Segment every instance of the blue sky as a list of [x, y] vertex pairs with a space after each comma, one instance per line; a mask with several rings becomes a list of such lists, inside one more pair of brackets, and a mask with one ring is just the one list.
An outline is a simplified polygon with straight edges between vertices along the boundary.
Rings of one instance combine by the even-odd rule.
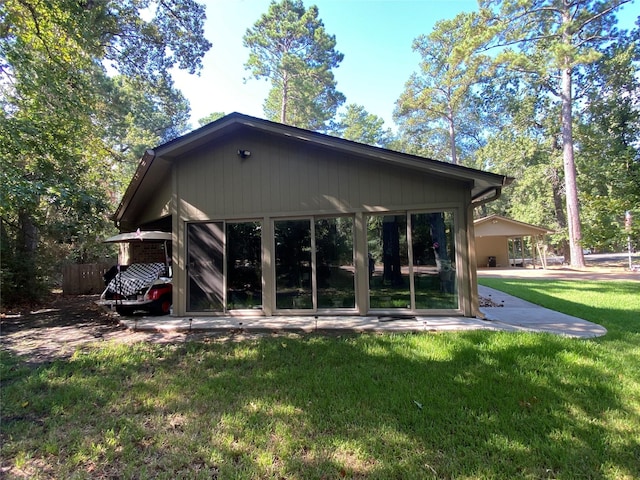
[[[394, 127], [392, 115], [395, 104], [412, 72], [418, 71], [420, 58], [411, 48], [413, 40], [421, 34], [428, 34], [438, 20], [452, 18], [460, 12], [477, 10], [477, 0], [304, 0], [305, 6], [316, 5], [327, 32], [336, 37], [338, 51], [344, 54], [344, 60], [334, 72], [338, 88], [346, 97], [346, 103], [356, 103], [364, 106], [367, 111], [384, 119], [386, 127]], [[198, 119], [217, 111], [229, 113], [234, 111], [263, 118], [262, 105], [269, 89], [269, 82], [252, 79], [245, 81], [249, 72], [243, 68], [249, 53], [242, 45], [242, 36], [267, 11], [271, 0], [199, 0], [207, 6], [206, 14], [205, 36], [213, 45], [202, 61], [204, 66], [200, 77], [182, 72], [173, 73], [176, 85], [190, 101], [192, 112], [192, 127], [198, 127]], [[637, 6], [627, 6], [623, 16], [630, 19], [638, 16]]]
[[[327, 32], [336, 37], [338, 51], [344, 54], [344, 59], [334, 73], [339, 89], [346, 97], [346, 103], [362, 104], [369, 112], [384, 118], [386, 127], [393, 127], [392, 114], [394, 105], [411, 73], [417, 70], [420, 57], [411, 50], [412, 41], [419, 35], [429, 33], [437, 20], [454, 17], [460, 11], [470, 11], [478, 6], [475, 0], [305, 0], [305, 6], [316, 5]], [[269, 82], [252, 79], [243, 82], [249, 72], [243, 68], [250, 52], [242, 46], [242, 36], [267, 11], [271, 0], [205, 0], [207, 16], [204, 35], [214, 45], [204, 58], [204, 67], [200, 77], [180, 72], [173, 73], [176, 85], [190, 101], [192, 112], [192, 127], [198, 127], [197, 120], [215, 111], [230, 113], [234, 111], [263, 118], [262, 105], [269, 89]]]

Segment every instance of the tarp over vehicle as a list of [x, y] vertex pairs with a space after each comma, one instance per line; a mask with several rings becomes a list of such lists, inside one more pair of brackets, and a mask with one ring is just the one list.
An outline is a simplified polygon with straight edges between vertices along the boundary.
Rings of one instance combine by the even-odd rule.
[[126, 270], [118, 273], [109, 283], [107, 289], [115, 293], [125, 296], [133, 295], [137, 291], [148, 287], [154, 283], [165, 270], [165, 265], [161, 263], [149, 263], [147, 264], [133, 264]]

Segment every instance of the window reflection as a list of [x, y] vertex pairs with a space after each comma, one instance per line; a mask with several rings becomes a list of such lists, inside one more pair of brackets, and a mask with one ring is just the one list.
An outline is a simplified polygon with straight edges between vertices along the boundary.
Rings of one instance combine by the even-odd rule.
[[453, 216], [451, 212], [411, 214], [411, 229], [415, 302], [415, 309], [450, 309], [458, 307], [458, 300], [456, 282], [455, 257], [455, 249]]
[[260, 222], [245, 222], [241, 223], [228, 223], [226, 230], [227, 258], [227, 309], [254, 309], [261, 308], [262, 302], [262, 244], [261, 240], [262, 230]]
[[223, 307], [223, 222], [212, 222], [210, 223], [192, 223], [187, 225], [188, 279], [188, 301], [187, 310], [192, 311], [221, 311]]
[[274, 227], [276, 258], [276, 309], [313, 309], [311, 273], [311, 228], [310, 219], [302, 220], [283, 220], [274, 222]]
[[370, 308], [411, 308], [410, 286], [409, 279], [407, 237], [407, 226], [406, 215], [375, 215], [368, 218], [368, 249], [370, 268], [369, 266]]
[[[367, 231], [369, 266], [369, 291], [370, 309], [454, 309], [458, 308], [455, 262], [454, 216], [452, 212], [433, 212], [409, 214], [410, 224], [407, 224], [407, 215], [372, 215], [367, 218]], [[409, 249], [409, 237], [412, 241]]]
[[341, 217], [333, 218], [316, 219], [315, 226], [316, 266], [317, 288], [317, 305], [318, 309], [333, 308], [355, 308], [355, 289], [354, 285], [355, 271], [353, 260], [353, 219], [349, 217]]

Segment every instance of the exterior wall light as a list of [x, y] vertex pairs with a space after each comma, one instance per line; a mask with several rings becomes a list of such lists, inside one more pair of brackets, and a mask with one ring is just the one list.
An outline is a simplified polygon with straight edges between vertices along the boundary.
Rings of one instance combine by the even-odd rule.
[[238, 156], [239, 156], [243, 159], [245, 159], [251, 156], [251, 151], [243, 149], [239, 149], [237, 152]]

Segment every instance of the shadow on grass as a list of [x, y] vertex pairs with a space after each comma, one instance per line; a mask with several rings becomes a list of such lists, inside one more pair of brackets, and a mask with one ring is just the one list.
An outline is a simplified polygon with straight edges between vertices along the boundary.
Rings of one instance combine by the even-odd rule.
[[608, 361], [611, 354], [596, 342], [574, 340], [548, 335], [471, 332], [452, 334], [269, 337], [256, 341], [233, 343], [189, 343], [179, 346], [138, 345], [105, 348], [15, 377], [3, 392], [2, 455], [7, 463], [28, 455], [52, 466], [52, 478], [85, 471], [88, 477], [117, 471], [121, 478], [413, 478], [632, 478], [638, 474], [640, 420], [637, 399], [633, 400], [620, 382], [620, 372]]

